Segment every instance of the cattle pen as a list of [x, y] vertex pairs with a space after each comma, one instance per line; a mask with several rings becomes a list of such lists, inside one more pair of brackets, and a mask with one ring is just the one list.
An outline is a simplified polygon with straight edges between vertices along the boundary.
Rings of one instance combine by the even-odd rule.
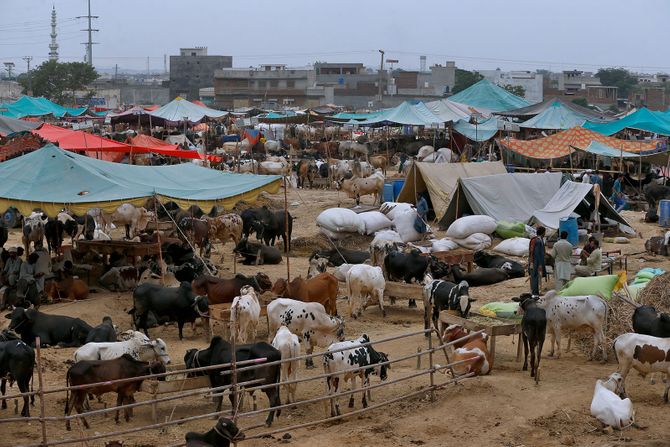
[[[41, 441], [29, 443], [17, 442], [13, 444], [28, 447], [86, 444], [104, 439], [113, 441], [125, 440], [124, 436], [153, 429], [162, 434], [169, 427], [205, 419], [223, 416], [232, 418], [246, 435], [244, 442], [292, 430], [344, 419], [380, 408], [393, 403], [412, 398], [421, 397], [430, 402], [437, 400], [437, 392], [450, 384], [454, 384], [472, 377], [473, 372], [454, 377], [453, 368], [465, 363], [477, 361], [479, 357], [450, 363], [447, 347], [483, 332], [474, 332], [445, 344], [435, 329], [426, 329], [359, 344], [363, 346], [374, 344], [376, 349], [382, 350], [385, 342], [415, 339], [419, 345], [427, 344], [427, 348], [417, 347], [415, 352], [383, 362], [378, 365], [398, 365], [403, 374], [389, 374], [388, 380], [345, 391], [341, 389], [337, 394], [331, 395], [322, 391], [292, 403], [284, 404], [270, 408], [256, 409], [255, 400], [253, 409], [244, 412], [244, 397], [246, 393], [273, 387], [281, 388], [286, 384], [325, 380], [328, 375], [321, 373], [275, 383], [259, 383], [263, 379], [257, 379], [240, 382], [237, 378], [238, 373], [295, 360], [303, 361], [309, 358], [322, 357], [323, 353], [307, 355], [271, 362], [264, 358], [237, 362], [228, 363], [189, 369], [181, 369], [146, 376], [121, 379], [101, 383], [53, 388], [44, 387], [42, 369], [46, 367], [41, 358], [41, 349], [36, 347], [36, 383], [34, 391], [5, 396], [5, 399], [17, 399], [27, 396], [37, 396], [39, 400], [39, 416], [6, 418], [0, 419], [0, 423], [14, 423], [36, 422], [41, 426]], [[128, 383], [141, 380], [152, 387], [162, 383], [181, 383], [171, 390], [166, 397], [157, 398], [155, 393], [151, 393], [151, 399], [138, 401], [116, 407], [112, 406], [67, 416], [46, 415], [45, 396], [68, 395], [73, 391], [104, 385]], [[98, 421], [88, 433], [84, 431], [81, 422], [82, 417], [89, 418], [104, 415], [121, 410], [150, 406], [155, 417], [158, 405], [172, 406], [171, 411], [165, 411], [163, 422], [156, 422], [119, 430], [103, 432], [103, 425]], [[366, 408], [357, 409], [335, 416], [316, 417], [318, 403], [326, 404], [332, 398], [348, 397], [358, 393], [369, 392], [384, 387], [393, 388], [393, 398], [372, 403]], [[271, 409], [292, 411], [301, 406], [305, 406], [313, 417], [306, 421], [295, 418], [282, 418], [268, 429], [262, 430], [266, 426], [256, 416], [266, 413]], [[186, 398], [200, 397], [203, 413], [172, 419], [176, 406]], [[235, 408], [225, 408], [220, 411], [207, 411], [211, 398], [237, 392], [240, 397]], [[192, 373], [208, 374], [211, 370], [221, 370], [220, 375], [231, 374], [231, 384], [211, 389], [208, 382], [201, 377], [187, 377]], [[53, 424], [61, 424], [75, 419], [75, 436], [64, 436], [61, 425], [57, 430]], [[439, 382], [437, 372], [453, 374]], [[371, 367], [367, 366], [353, 368], [348, 372], [357, 372]], [[443, 362], [437, 363], [435, 355], [445, 356]], [[181, 439], [187, 430], [187, 426], [181, 428]], [[167, 382], [158, 382], [157, 378], [165, 378]], [[163, 440], [159, 445], [168, 445], [167, 440]], [[342, 351], [348, 348], [344, 348], [330, 352]], [[438, 343], [433, 343], [434, 334]], [[168, 377], [177, 377], [174, 382]], [[315, 389], [325, 389], [321, 386]]]

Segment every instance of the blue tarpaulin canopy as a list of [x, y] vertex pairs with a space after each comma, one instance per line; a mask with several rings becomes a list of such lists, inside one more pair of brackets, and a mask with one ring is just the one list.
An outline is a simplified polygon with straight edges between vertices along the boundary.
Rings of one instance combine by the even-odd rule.
[[150, 196], [158, 195], [174, 201], [184, 208], [194, 203], [208, 210], [218, 204], [230, 210], [239, 200], [254, 201], [262, 190], [276, 192], [280, 185], [281, 176], [237, 174], [221, 172], [187, 163], [168, 166], [139, 166], [108, 162], [65, 151], [53, 145], [47, 145], [41, 149], [0, 164], [0, 209], [16, 206], [22, 213], [29, 214], [35, 207], [39, 207], [49, 215], [55, 215], [65, 206], [81, 216], [91, 207], [99, 207], [112, 212], [122, 203], [126, 202], [142, 206]]
[[453, 130], [471, 140], [480, 142], [489, 140], [498, 132], [497, 117], [492, 117], [484, 121], [478, 122], [477, 125], [469, 123], [468, 121], [460, 120], [453, 125]]
[[229, 112], [222, 111], [200, 106], [178, 96], [172, 101], [149, 113], [153, 117], [165, 120], [171, 124], [176, 124], [186, 122], [193, 124], [201, 121], [206, 118], [220, 118], [226, 116]]
[[[665, 166], [667, 163], [670, 153], [667, 148], [660, 145], [657, 150], [643, 151], [638, 153], [634, 153], [623, 151], [621, 149], [610, 146], [597, 141], [592, 141], [583, 151], [599, 156], [613, 158], [641, 158], [641, 161]], [[573, 146], [575, 149], [582, 150], [582, 149]]]
[[0, 116], [0, 136], [5, 136], [10, 135], [14, 133], [30, 131], [39, 127], [44, 123], [38, 122], [21, 120], [8, 117], [4, 116]]
[[468, 105], [476, 108], [480, 108], [495, 112], [500, 112], [530, 106], [526, 100], [511, 93], [485, 79], [483, 79], [475, 84], [449, 97], [450, 101]]
[[567, 107], [560, 102], [556, 101], [539, 114], [528, 120], [520, 124], [520, 127], [538, 129], [563, 130], [571, 128], [575, 126], [581, 126], [588, 118], [588, 117]]
[[413, 103], [406, 101], [396, 107], [380, 111], [378, 115], [359, 122], [360, 126], [393, 125], [430, 126], [430, 125], [442, 123], [443, 121], [429, 110], [423, 102]]
[[59, 118], [67, 116], [79, 116], [83, 114], [87, 111], [87, 107], [77, 108], [67, 108], [57, 104], [43, 97], [36, 97], [24, 96], [13, 103], [0, 104], [0, 115], [8, 116], [13, 118], [36, 117], [50, 115]]
[[670, 118], [665, 118], [662, 113], [655, 113], [645, 108], [640, 108], [637, 111], [618, 120], [607, 123], [600, 123], [586, 122], [583, 127], [608, 136], [615, 134], [627, 128], [645, 131], [662, 135], [670, 135]]
[[443, 99], [441, 100], [429, 102], [424, 105], [439, 118], [441, 122], [455, 122], [461, 120], [468, 120], [471, 114], [466, 106], [452, 102], [447, 99]]

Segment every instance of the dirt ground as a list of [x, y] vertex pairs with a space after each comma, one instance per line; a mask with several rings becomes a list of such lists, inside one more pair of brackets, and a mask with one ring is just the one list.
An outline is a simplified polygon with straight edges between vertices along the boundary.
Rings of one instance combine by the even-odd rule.
[[[589, 362], [579, 351], [563, 352], [559, 360], [547, 357], [547, 342], [541, 364], [541, 382], [537, 386], [516, 360], [516, 340], [511, 337], [499, 337], [494, 370], [488, 376], [475, 378], [437, 391], [434, 403], [424, 393], [339, 422], [317, 425], [242, 443], [251, 446], [270, 446], [282, 442], [298, 446], [408, 446], [470, 445], [475, 446], [665, 446], [669, 444], [668, 408], [662, 401], [662, 384], [651, 385], [633, 372], [627, 387], [634, 404], [639, 428], [629, 428], [622, 432], [602, 433], [589, 410], [595, 380], [608, 375], [616, 369], [616, 364]], [[352, 339], [365, 332], [374, 340], [419, 330], [423, 328], [423, 308], [409, 309], [403, 300], [389, 306], [386, 319], [382, 318], [378, 308], [370, 306], [359, 320], [346, 320], [346, 336]], [[108, 314], [122, 330], [130, 328], [131, 321], [125, 311], [132, 306], [132, 293], [97, 292], [84, 302], [44, 305], [42, 311], [79, 317], [94, 325]], [[341, 203], [351, 207], [351, 201], [331, 191], [291, 190], [288, 195], [289, 210], [296, 217], [293, 239], [316, 236], [316, 216], [323, 210]], [[624, 212], [625, 216], [643, 236], [626, 245], [604, 244], [604, 250], [621, 248], [628, 255], [628, 269], [631, 274], [646, 266], [670, 269], [668, 259], [643, 257], [645, 239], [663, 232], [659, 226], [641, 223], [642, 213]], [[124, 445], [142, 447], [171, 445], [182, 442], [187, 431], [207, 431], [214, 421], [206, 419], [170, 427], [164, 431], [148, 430], [117, 438]], [[161, 337], [167, 344], [173, 364], [181, 364], [188, 348], [205, 348], [208, 344], [202, 327], [185, 328], [185, 340], [178, 341], [176, 326], [165, 326], [150, 330], [151, 337]], [[159, 421], [174, 420], [214, 411], [211, 403], [200, 395], [158, 405]], [[74, 349], [49, 348], [42, 351], [46, 388], [65, 386], [66, 360], [71, 359]], [[470, 289], [479, 306], [490, 301], [508, 299], [530, 288], [525, 278], [511, 280], [490, 287]], [[41, 433], [39, 423], [4, 423], [0, 446], [40, 443]], [[88, 418], [92, 428], [85, 433], [93, 434], [151, 424], [150, 407], [135, 408], [132, 421], [115, 426], [111, 415]], [[315, 420], [325, 416], [325, 404], [317, 403], [284, 410], [272, 429]], [[428, 346], [422, 335], [377, 345], [376, 349], [388, 353], [391, 359], [408, 355]], [[417, 390], [429, 380], [424, 376], [375, 390], [372, 394], [374, 404]], [[298, 399], [304, 400], [324, 394], [325, 386], [323, 380], [298, 384]], [[80, 436], [83, 430], [74, 422], [72, 432], [67, 433], [61, 423], [48, 423], [48, 434], [51, 441]], [[251, 267], [238, 265], [237, 271], [247, 274], [262, 270], [273, 279], [286, 276], [286, 263], [274, 266]], [[416, 360], [395, 363], [389, 373], [390, 381], [416, 372]], [[52, 394], [45, 399], [47, 416], [62, 415], [65, 394]], [[232, 275], [231, 245], [217, 247], [211, 258], [217, 262], [222, 252], [226, 255], [219, 275]], [[290, 258], [291, 275], [306, 274], [307, 257]], [[242, 429], [262, 422], [267, 414], [239, 420]], [[317, 369], [300, 369], [299, 377], [321, 374], [317, 361]], [[283, 202], [282, 193], [266, 199], [279, 207]], [[13, 417], [14, 404], [10, 402], [9, 410], [0, 410], [1, 417]], [[13, 231], [8, 245], [18, 245], [20, 235]], [[104, 399], [105, 405], [114, 406], [115, 396], [107, 395]], [[259, 409], [267, 406], [267, 399], [262, 394], [258, 398]], [[346, 302], [340, 299], [338, 306], [340, 314], [345, 314]], [[266, 338], [267, 328], [261, 323], [259, 338]], [[446, 381], [448, 376], [436, 373], [436, 383]], [[39, 399], [31, 410], [32, 415], [39, 415]], [[148, 400], [148, 394], [137, 393], [136, 400]], [[356, 395], [356, 410], [361, 408], [360, 395]], [[435, 362], [444, 364], [444, 356], [437, 355]], [[102, 404], [92, 401], [92, 409], [102, 408]], [[96, 441], [86, 445], [104, 445], [106, 441]], [[7, 327], [7, 320], [1, 319], [0, 328]], [[266, 429], [248, 431], [248, 436]], [[343, 397], [342, 409], [349, 412]], [[371, 383], [380, 383], [375, 376]]]

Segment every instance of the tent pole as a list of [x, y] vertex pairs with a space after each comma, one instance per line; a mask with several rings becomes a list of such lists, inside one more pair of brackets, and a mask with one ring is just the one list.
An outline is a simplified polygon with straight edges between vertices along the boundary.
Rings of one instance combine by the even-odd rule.
[[416, 181], [417, 183], [416, 159], [415, 159], [413, 163], [413, 170], [414, 176], [413, 176], [414, 196], [414, 200], [415, 206], [418, 202], [417, 195], [418, 194], [417, 191]]
[[161, 278], [161, 285], [165, 286], [164, 275], [163, 263], [162, 250], [162, 246], [160, 236], [160, 231], [158, 223], [157, 214], [157, 207], [158, 195], [154, 193], [154, 221], [156, 225], [157, 242], [159, 255], [159, 264], [161, 272], [160, 274]]
[[290, 264], [289, 251], [288, 247], [290, 243], [289, 238], [289, 234], [288, 230], [289, 226], [288, 215], [287, 190], [288, 185], [287, 180], [285, 175], [284, 177], [284, 203], [285, 209], [284, 216], [285, 220], [284, 224], [285, 224], [284, 230], [287, 242], [284, 247], [286, 258], [287, 282], [291, 281], [290, 280]]
[[458, 219], [459, 209], [460, 189], [460, 180], [457, 181], [456, 190], [456, 204], [455, 219]]

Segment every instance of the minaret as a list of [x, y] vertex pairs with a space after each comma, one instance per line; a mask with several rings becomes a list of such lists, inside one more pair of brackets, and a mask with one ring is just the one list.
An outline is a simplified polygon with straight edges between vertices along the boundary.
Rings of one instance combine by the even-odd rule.
[[50, 52], [49, 53], [49, 61], [58, 61], [58, 45], [56, 41], [57, 34], [56, 27], [56, 16], [55, 5], [52, 6], [51, 21], [51, 32], [50, 36], [51, 38], [51, 42], [49, 45]]

